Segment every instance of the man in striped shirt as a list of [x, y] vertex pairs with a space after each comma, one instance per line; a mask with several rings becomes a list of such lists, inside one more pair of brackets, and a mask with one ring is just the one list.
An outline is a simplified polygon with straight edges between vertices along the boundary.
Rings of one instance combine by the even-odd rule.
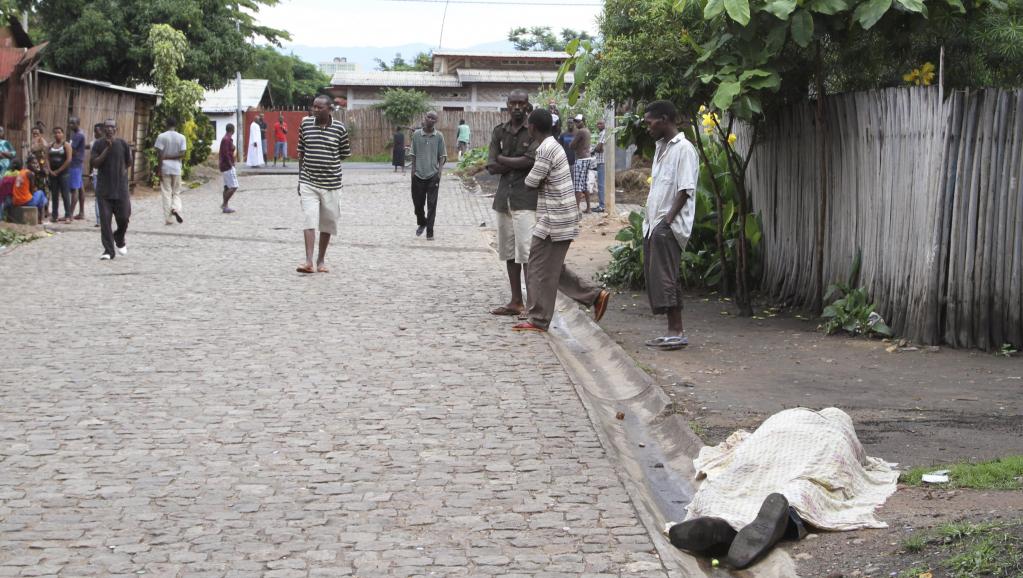
[[321, 94], [313, 102], [312, 115], [304, 118], [300, 126], [298, 148], [299, 174], [299, 193], [304, 220], [304, 236], [306, 255], [306, 262], [297, 268], [298, 273], [313, 273], [313, 256], [316, 228], [320, 230], [319, 250], [315, 271], [326, 273], [325, 257], [331, 236], [337, 234], [337, 223], [340, 211], [340, 194], [342, 187], [342, 176], [341, 161], [351, 155], [350, 140], [346, 128], [339, 122], [332, 119], [330, 97]]
[[534, 142], [539, 142], [533, 166], [525, 180], [526, 186], [538, 189], [536, 220], [533, 230], [526, 276], [527, 294], [526, 310], [528, 321], [515, 325], [513, 329], [520, 331], [547, 331], [554, 313], [556, 297], [559, 289], [567, 296], [586, 306], [592, 306], [595, 321], [599, 321], [606, 310], [610, 293], [580, 277], [563, 264], [572, 240], [578, 236], [580, 216], [566, 154], [563, 148], [552, 135], [553, 118], [549, 110], [537, 109], [530, 114], [527, 127]]

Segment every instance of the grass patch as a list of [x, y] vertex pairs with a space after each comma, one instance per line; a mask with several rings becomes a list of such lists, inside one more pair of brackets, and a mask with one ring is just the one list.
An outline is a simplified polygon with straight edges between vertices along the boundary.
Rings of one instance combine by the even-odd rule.
[[0, 247], [8, 247], [30, 242], [40, 237], [37, 235], [25, 235], [13, 230], [4, 228], [0, 228]]
[[691, 430], [696, 436], [705, 441], [707, 438], [708, 433], [704, 425], [699, 422], [695, 421], [689, 421], [688, 425]]
[[958, 488], [1007, 490], [1023, 489], [1023, 455], [1016, 455], [974, 464], [968, 463], [962, 463], [946, 466], [917, 467], [903, 473], [899, 479], [904, 483], [916, 486], [924, 485], [922, 481], [922, 476], [929, 472], [942, 469], [950, 469], [950, 482], [943, 486]]
[[902, 541], [901, 547], [908, 552], [914, 553], [922, 551], [927, 544], [928, 540], [926, 534], [915, 534]]
[[[993, 578], [1017, 578], [1023, 575], [1023, 519], [1008, 522], [984, 523], [956, 522], [944, 524], [931, 531], [914, 534], [902, 542], [902, 548], [917, 555], [930, 547], [936, 549], [928, 556], [939, 567], [947, 570], [947, 575], [953, 578], [974, 578], [980, 576], [989, 576]], [[899, 578], [917, 578], [933, 570], [919, 566], [915, 566], [899, 573]]]

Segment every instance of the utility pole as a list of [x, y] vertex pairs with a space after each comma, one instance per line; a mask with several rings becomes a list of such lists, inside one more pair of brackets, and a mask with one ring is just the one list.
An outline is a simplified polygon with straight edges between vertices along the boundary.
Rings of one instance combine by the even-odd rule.
[[[243, 121], [242, 100], [241, 75], [240, 68], [236, 72], [236, 93], [237, 97], [236, 116], [236, 131], [237, 139], [236, 154], [238, 163], [243, 160], [242, 151], [246, 150], [244, 141], [245, 137], [245, 131], [242, 125]], [[238, 10], [238, 19], [236, 19], [236, 31], [240, 34], [240, 7], [236, 1], [236, 10]]]
[[616, 149], [615, 126], [615, 108], [613, 100], [610, 105], [605, 111], [605, 124], [606, 136], [604, 144], [605, 175], [604, 176], [605, 198], [605, 209], [607, 214], [613, 217], [617, 217], [615, 205], [615, 177]]

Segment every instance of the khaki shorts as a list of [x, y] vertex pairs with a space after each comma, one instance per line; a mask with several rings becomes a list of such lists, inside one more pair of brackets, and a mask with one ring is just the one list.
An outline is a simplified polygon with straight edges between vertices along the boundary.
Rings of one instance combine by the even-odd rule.
[[326, 189], [305, 183], [301, 183], [299, 189], [301, 206], [303, 214], [304, 229], [318, 229], [322, 233], [337, 235], [337, 227], [340, 211], [340, 195], [341, 189]]
[[536, 211], [530, 210], [516, 210], [508, 212], [497, 211], [497, 246], [499, 259], [503, 261], [514, 261], [519, 264], [528, 263], [530, 247], [532, 242], [532, 230], [536, 220]]

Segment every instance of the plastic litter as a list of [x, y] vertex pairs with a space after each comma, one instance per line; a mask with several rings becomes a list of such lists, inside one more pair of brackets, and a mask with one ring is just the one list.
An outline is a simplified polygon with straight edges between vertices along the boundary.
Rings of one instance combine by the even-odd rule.
[[933, 483], [935, 484], [948, 483], [950, 470], [938, 470], [923, 475], [921, 480], [925, 483]]

